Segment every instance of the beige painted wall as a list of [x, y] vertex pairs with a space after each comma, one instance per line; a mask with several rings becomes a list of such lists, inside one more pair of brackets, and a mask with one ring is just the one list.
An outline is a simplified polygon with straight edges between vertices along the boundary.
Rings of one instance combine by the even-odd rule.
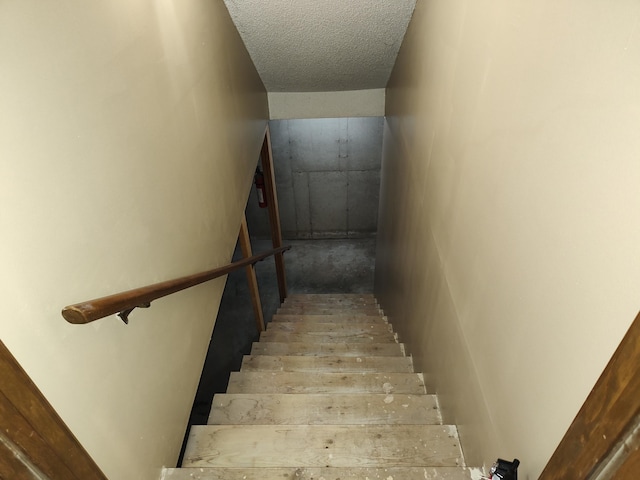
[[222, 2], [201, 0], [105, 1], [69, 0], [45, 4], [35, 0], [9, 0], [0, 3], [0, 229], [2, 237], [0, 287], [3, 309], [0, 336], [109, 477], [117, 480], [157, 478], [161, 467], [176, 461], [225, 279], [156, 301], [150, 310], [135, 311], [127, 327], [114, 316], [83, 327], [67, 324], [59, 313], [64, 305], [219, 266], [230, 261], [268, 116], [267, 95]]
[[366, 90], [322, 92], [268, 92], [270, 115], [271, 120], [282, 119], [333, 118], [358, 117], [378, 117], [384, 115], [385, 101], [385, 89], [370, 89]]
[[498, 456], [522, 459], [521, 479], [536, 479], [640, 308], [640, 134], [640, 2], [627, 0], [612, 3], [599, 0], [526, 1], [419, 1], [388, 87], [387, 94], [376, 291], [430, 385], [440, 394], [446, 421], [459, 423], [467, 459], [473, 464], [490, 463]]

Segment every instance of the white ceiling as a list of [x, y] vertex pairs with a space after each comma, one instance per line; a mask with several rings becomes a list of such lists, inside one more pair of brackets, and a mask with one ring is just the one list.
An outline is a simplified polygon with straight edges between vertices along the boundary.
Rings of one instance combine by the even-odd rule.
[[268, 92], [321, 92], [385, 88], [414, 8], [416, 0], [225, 0], [228, 9], [240, 33]]

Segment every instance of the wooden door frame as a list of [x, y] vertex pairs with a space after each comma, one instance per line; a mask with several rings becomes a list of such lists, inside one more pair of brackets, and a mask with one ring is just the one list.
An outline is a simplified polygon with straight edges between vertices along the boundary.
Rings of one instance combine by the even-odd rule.
[[[277, 196], [269, 126], [267, 124], [265, 131], [258, 161], [262, 167], [264, 175], [265, 199], [268, 209], [269, 225], [273, 248], [279, 248], [283, 246]], [[264, 318], [254, 264], [246, 267], [246, 273], [257, 328], [260, 333], [265, 330]], [[286, 278], [283, 253], [279, 252], [274, 255], [278, 288], [281, 303], [283, 303], [287, 295]], [[238, 240], [241, 247], [243, 258], [247, 258], [253, 255], [246, 217], [246, 207], [242, 217]]]
[[[605, 467], [619, 480], [637, 478], [638, 473], [634, 467], [640, 465], [640, 451], [637, 445], [624, 445], [629, 436], [637, 426], [640, 412], [640, 313], [634, 321], [603, 372], [540, 476], [540, 480], [584, 480], [592, 478]], [[615, 451], [623, 453], [614, 459]]]
[[0, 479], [7, 480], [57, 479], [82, 480], [107, 480], [107, 478], [19, 364], [1, 340], [0, 342], [0, 411]]
[[[269, 125], [267, 125], [260, 154], [260, 158], [265, 178], [265, 186], [270, 227], [273, 249], [278, 248], [283, 246], [281, 228], [275, 178], [273, 158]], [[278, 286], [280, 298], [280, 302], [283, 303], [287, 296], [287, 287], [283, 253], [274, 255]]]

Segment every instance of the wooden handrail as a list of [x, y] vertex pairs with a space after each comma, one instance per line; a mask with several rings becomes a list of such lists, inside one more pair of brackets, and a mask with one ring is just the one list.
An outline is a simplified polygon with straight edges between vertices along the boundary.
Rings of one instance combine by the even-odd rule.
[[134, 308], [143, 307], [148, 307], [152, 301], [171, 294], [225, 275], [248, 265], [252, 265], [270, 256], [278, 254], [290, 249], [291, 245], [281, 247], [231, 263], [225, 266], [211, 270], [147, 286], [65, 307], [62, 311], [62, 316], [71, 324], [85, 324], [118, 313], [124, 322], [128, 322], [128, 315]]

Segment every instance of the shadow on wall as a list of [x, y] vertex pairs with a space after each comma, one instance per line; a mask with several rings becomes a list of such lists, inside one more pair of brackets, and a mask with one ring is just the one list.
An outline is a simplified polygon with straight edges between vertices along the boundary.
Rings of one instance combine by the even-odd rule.
[[[277, 120], [270, 123], [274, 166], [283, 236], [290, 239], [327, 238], [360, 238], [375, 235], [377, 224], [382, 144], [383, 117], [361, 117], [354, 118]], [[251, 235], [257, 238], [268, 238], [270, 234], [268, 222], [259, 210], [255, 189], [251, 191], [246, 213]]]

